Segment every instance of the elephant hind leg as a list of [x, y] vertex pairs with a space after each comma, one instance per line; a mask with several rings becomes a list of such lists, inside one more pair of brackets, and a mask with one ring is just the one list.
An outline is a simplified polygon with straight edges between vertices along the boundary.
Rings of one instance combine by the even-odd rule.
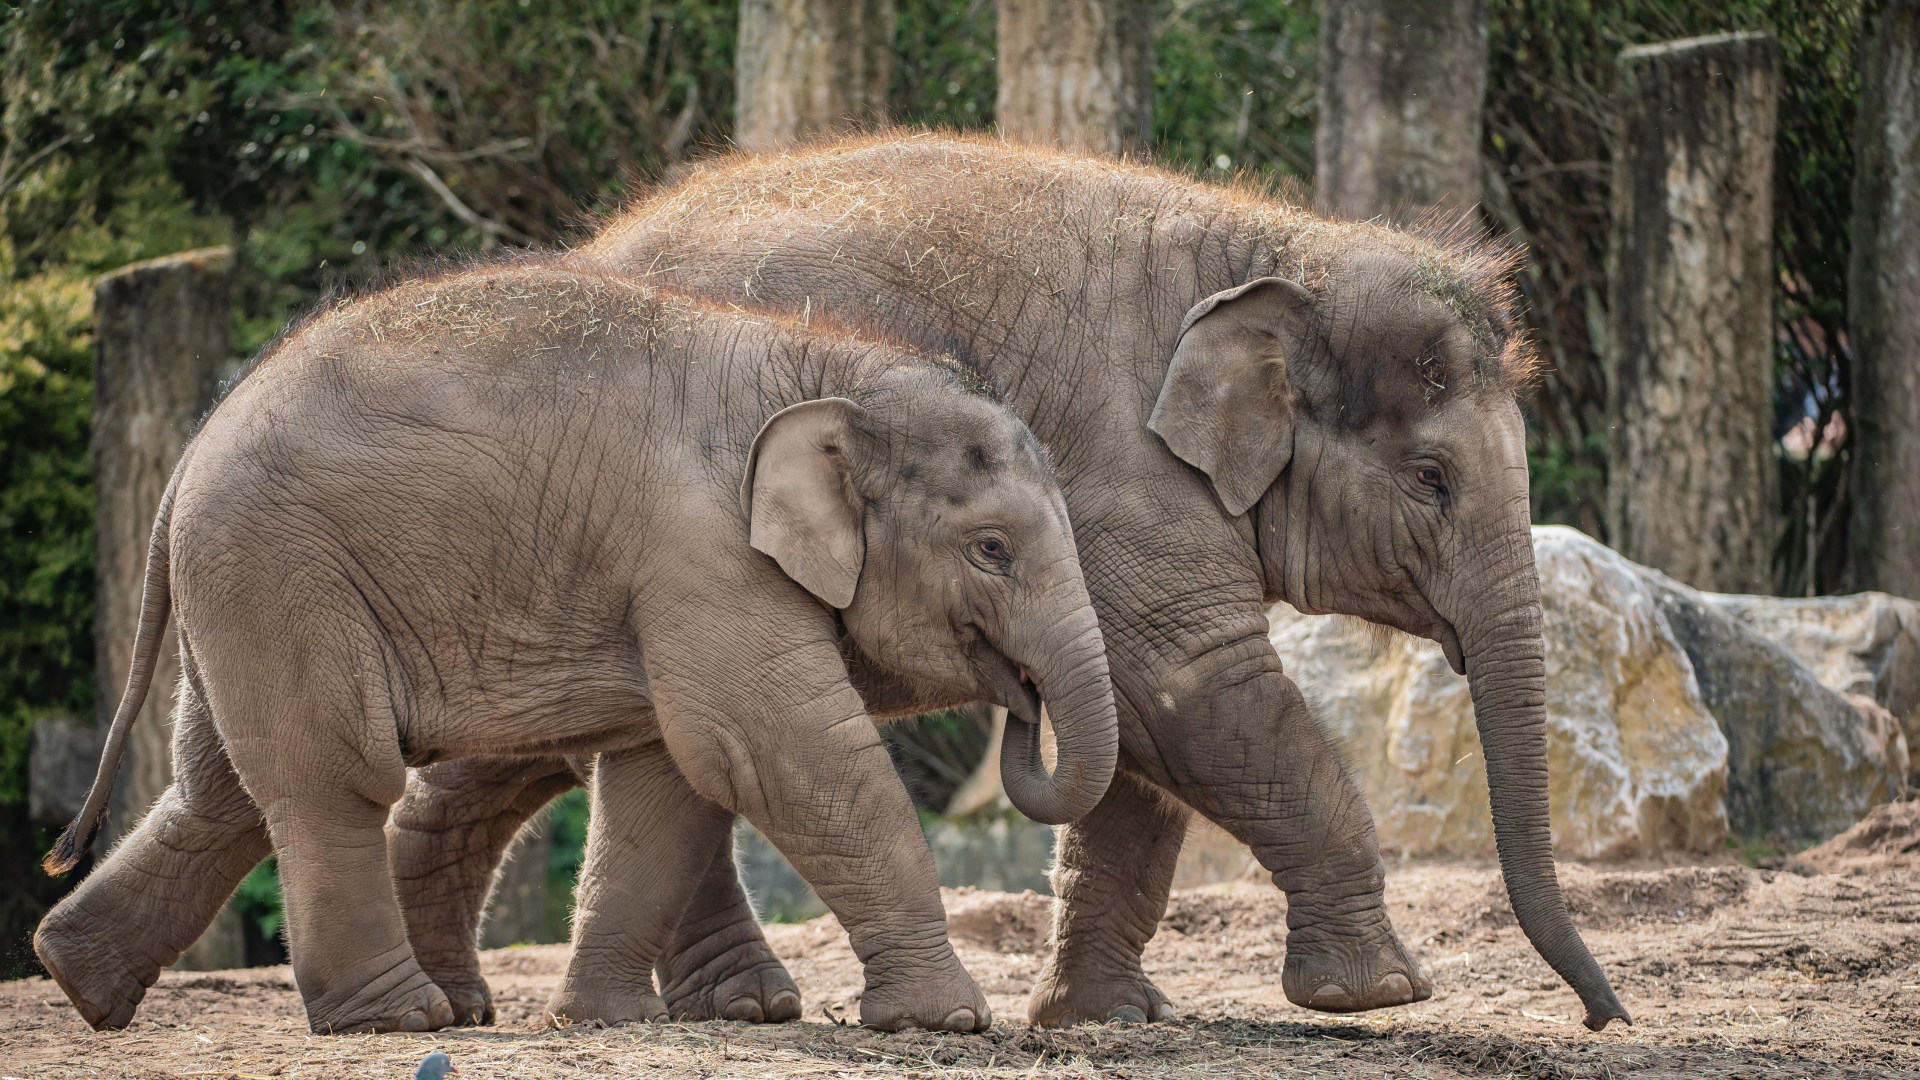
[[594, 769], [586, 858], [577, 892], [572, 953], [566, 973], [548, 1008], [555, 1023], [597, 1020], [606, 1023], [665, 1020], [669, 1015], [665, 1002], [655, 991], [652, 974], [719, 843], [725, 839], [732, 815], [694, 792], [663, 746], [657, 743], [635, 750], [600, 755]]
[[35, 953], [87, 1022], [96, 1029], [125, 1028], [144, 994], [165, 967], [175, 962], [209, 925], [240, 882], [269, 852], [267, 831], [258, 809], [241, 786], [215, 731], [190, 663], [181, 687], [173, 743], [174, 781], [137, 827], [80, 885], [49, 912], [34, 934]]
[[492, 998], [478, 965], [478, 928], [503, 855], [521, 828], [552, 800], [580, 782], [566, 757], [535, 758], [474, 758], [452, 761], [413, 771], [388, 823], [389, 858], [409, 940], [422, 969], [446, 993], [459, 1024], [489, 1024], [495, 1019]]
[[729, 1020], [776, 1023], [800, 1019], [801, 999], [794, 980], [768, 946], [757, 917], [743, 889], [734, 860], [731, 834], [722, 835], [697, 891], [687, 905], [668, 951], [655, 963], [661, 994], [675, 1020]]
[[385, 828], [390, 808], [404, 793], [406, 770], [400, 749], [390, 670], [395, 662], [365, 612], [346, 609], [336, 621], [311, 608], [293, 630], [250, 625], [248, 618], [228, 616], [197, 641], [215, 718], [236, 770], [262, 809], [278, 857], [292, 965], [313, 1032], [324, 1034], [437, 1030], [454, 1022], [448, 997], [422, 971], [408, 942], [390, 870]]

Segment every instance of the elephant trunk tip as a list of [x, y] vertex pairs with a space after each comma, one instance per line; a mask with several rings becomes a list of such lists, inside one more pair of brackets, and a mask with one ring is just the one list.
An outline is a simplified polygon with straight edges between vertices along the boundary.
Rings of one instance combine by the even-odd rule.
[[1610, 987], [1603, 984], [1597, 991], [1583, 995], [1587, 1013], [1582, 1023], [1591, 1031], [1598, 1032], [1603, 1030], [1614, 1020], [1618, 1020], [1629, 1026], [1633, 1026], [1633, 1020]]

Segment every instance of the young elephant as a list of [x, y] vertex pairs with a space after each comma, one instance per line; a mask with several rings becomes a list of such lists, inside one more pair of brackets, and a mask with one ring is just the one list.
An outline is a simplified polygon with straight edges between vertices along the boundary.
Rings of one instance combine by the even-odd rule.
[[[395, 898], [383, 827], [413, 765], [474, 754], [598, 754], [584, 906], [623, 926], [616, 957], [583, 932], [575, 954], [591, 976], [568, 977], [551, 1006], [562, 1017], [655, 1018], [666, 1012], [650, 985], [650, 967], [739, 812], [775, 842], [840, 918], [868, 972], [860, 1018], [882, 1028], [984, 1029], [991, 1014], [948, 944], [932, 859], [841, 653], [845, 639], [872, 679], [925, 705], [991, 697], [1022, 718], [1002, 767], [1028, 809], [1058, 821], [1080, 816], [1103, 796], [1118, 742], [1104, 653], [1059, 493], [1040, 445], [998, 400], [959, 367], [868, 340], [715, 310], [617, 278], [525, 266], [408, 285], [333, 309], [265, 356], [216, 409], [183, 457], [155, 523], [134, 666], [89, 803], [47, 863], [70, 869], [96, 824], [173, 605], [184, 672], [174, 744], [176, 782], [134, 833], [41, 923], [34, 942], [43, 964], [94, 1027], [125, 1026], [146, 987], [199, 933], [270, 844], [279, 854], [294, 972], [314, 1031], [427, 1030], [454, 1022], [448, 998], [415, 961]], [[1051, 777], [1038, 756], [1041, 699], [1049, 703], [1060, 751]]]

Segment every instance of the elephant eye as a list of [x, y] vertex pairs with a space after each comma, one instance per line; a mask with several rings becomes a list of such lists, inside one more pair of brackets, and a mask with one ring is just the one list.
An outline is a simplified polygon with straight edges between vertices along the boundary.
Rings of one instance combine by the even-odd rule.
[[1437, 490], [1442, 487], [1442, 474], [1438, 469], [1431, 466], [1422, 466], [1415, 471], [1415, 477], [1418, 482], [1427, 487]]
[[1004, 539], [996, 536], [985, 536], [972, 540], [970, 554], [977, 565], [991, 573], [1004, 574], [1009, 570], [1012, 559], [1012, 553], [1008, 544]]

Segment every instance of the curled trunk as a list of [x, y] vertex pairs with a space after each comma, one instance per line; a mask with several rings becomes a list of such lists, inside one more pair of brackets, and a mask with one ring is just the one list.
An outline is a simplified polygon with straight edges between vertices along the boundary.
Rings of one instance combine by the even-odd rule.
[[1014, 644], [1011, 656], [1046, 659], [1028, 667], [1054, 727], [1057, 760], [1050, 774], [1041, 754], [1041, 717], [1032, 702], [1016, 697], [1010, 701], [1000, 760], [1002, 785], [1010, 802], [1026, 816], [1046, 824], [1067, 824], [1089, 813], [1105, 794], [1115, 768], [1118, 746], [1117, 720], [1102, 640], [1091, 608], [1083, 605], [1075, 616], [1049, 627], [1038, 641]]

